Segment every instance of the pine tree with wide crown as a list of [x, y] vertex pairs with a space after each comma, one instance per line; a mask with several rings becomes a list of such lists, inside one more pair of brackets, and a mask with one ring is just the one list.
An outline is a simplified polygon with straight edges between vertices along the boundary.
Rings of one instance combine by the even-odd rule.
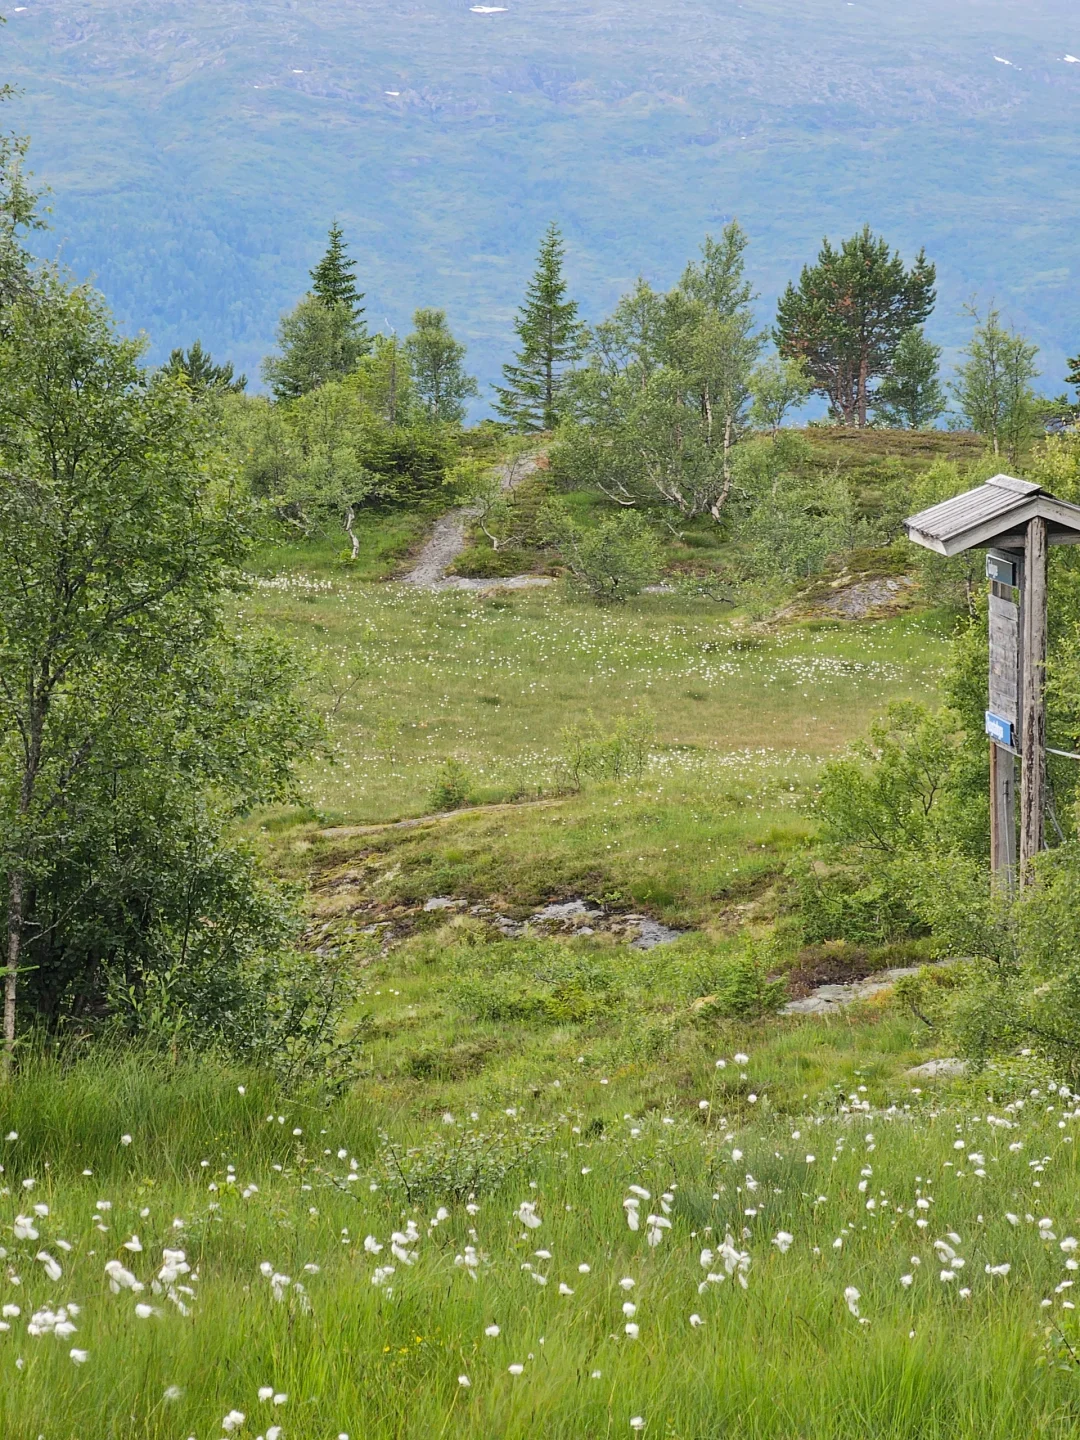
[[554, 222], [548, 228], [539, 250], [537, 266], [515, 321], [515, 330], [521, 343], [514, 362], [503, 366], [505, 386], [496, 386], [498, 413], [521, 430], [553, 430], [560, 417], [560, 401], [565, 375], [584, 352], [587, 332], [578, 318], [578, 303], [566, 298], [567, 285], [562, 271], [564, 247], [560, 231]]

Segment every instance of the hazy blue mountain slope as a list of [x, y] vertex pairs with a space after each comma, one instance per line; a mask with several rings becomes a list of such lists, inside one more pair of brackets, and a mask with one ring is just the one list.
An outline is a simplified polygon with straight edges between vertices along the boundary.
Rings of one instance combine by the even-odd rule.
[[1073, 0], [762, 0], [651, 4], [644, 0], [507, 0], [507, 13], [476, 15], [464, 0], [376, 5], [370, 0], [184, 0], [27, 0], [0, 33], [4, 75], [24, 88], [8, 122], [33, 134], [35, 169], [54, 187], [54, 243], [77, 273], [93, 273], [126, 323], [149, 331], [156, 354], [197, 337], [254, 374], [279, 312], [301, 292], [332, 217], [342, 220], [358, 257], [372, 324], [405, 327], [415, 304], [445, 305], [484, 381], [494, 378], [510, 344], [510, 322], [544, 224], [556, 217], [568, 236], [570, 277], [590, 319], [601, 315], [638, 271], [669, 284], [707, 229], [736, 214], [752, 234], [752, 268], [767, 319], [777, 292], [827, 233], [841, 235], [868, 220], [909, 252], [922, 243], [939, 263], [941, 302], [931, 330], [951, 347], [968, 331], [959, 307], [975, 292], [998, 303], [1046, 349], [1047, 385], [1058, 390], [1063, 355], [1075, 353], [1080, 85], [1080, 20]]

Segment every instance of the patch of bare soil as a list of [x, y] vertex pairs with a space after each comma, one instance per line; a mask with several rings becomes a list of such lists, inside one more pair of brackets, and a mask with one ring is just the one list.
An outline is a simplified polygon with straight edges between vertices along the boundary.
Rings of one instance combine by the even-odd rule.
[[836, 949], [823, 946], [815, 946], [803, 951], [796, 966], [787, 973], [788, 987], [792, 999], [806, 998], [821, 985], [851, 984], [863, 980], [880, 968], [880, 960], [872, 960], [866, 951], [854, 948]]

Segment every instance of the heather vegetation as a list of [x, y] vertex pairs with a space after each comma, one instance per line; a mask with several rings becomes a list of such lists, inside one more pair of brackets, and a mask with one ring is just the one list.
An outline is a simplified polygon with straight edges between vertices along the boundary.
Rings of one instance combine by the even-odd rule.
[[[563, 272], [564, 240], [550, 227], [514, 326], [494, 421], [464, 425], [476, 385], [446, 312], [425, 305], [405, 338], [372, 328], [346, 234], [337, 222], [263, 369], [264, 395], [193, 338], [158, 368], [118, 329], [101, 297], [25, 253], [37, 204], [9, 139], [0, 200], [0, 858], [7, 927], [0, 1159], [0, 1432], [54, 1437], [645, 1436], [909, 1440], [1075, 1433], [1080, 1006], [1078, 774], [1066, 755], [1051, 760], [1052, 844], [1017, 900], [988, 884], [985, 580], [969, 557], [945, 561], [907, 545], [902, 518], [1009, 465], [1065, 499], [1080, 499], [1080, 448], [1068, 403], [1036, 396], [1036, 354], [993, 310], [978, 314], [958, 373], [944, 378], [932, 334], [935, 269], [866, 231], [823, 249], [785, 293], [772, 331], [760, 328], [739, 225], [707, 238], [665, 292], [638, 281], [603, 324], [585, 328]], [[1078, 559], [1063, 549], [1051, 565], [1050, 737], [1061, 752], [1080, 750]], [[800, 426], [814, 395], [830, 413]]]

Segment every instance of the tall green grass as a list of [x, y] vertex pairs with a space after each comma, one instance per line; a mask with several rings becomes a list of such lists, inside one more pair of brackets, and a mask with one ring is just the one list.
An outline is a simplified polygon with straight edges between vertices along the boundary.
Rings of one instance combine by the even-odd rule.
[[[639, 1416], [646, 1435], [757, 1440], [940, 1440], [1072, 1435], [1080, 1419], [1076, 1367], [1064, 1342], [1077, 1342], [1068, 1283], [1080, 1205], [1073, 1102], [1036, 1083], [976, 1078], [947, 1095], [922, 1094], [898, 1072], [818, 1089], [798, 1110], [796, 1049], [834, 1041], [829, 1027], [792, 1026], [786, 1048], [768, 1030], [740, 1065], [730, 1032], [666, 1105], [639, 1109], [629, 1074], [540, 1075], [428, 1120], [373, 1092], [327, 1105], [273, 1094], [266, 1081], [221, 1069], [96, 1059], [64, 1067], [38, 1060], [0, 1100], [2, 1162], [0, 1302], [10, 1329], [0, 1335], [0, 1435], [58, 1440], [219, 1437], [229, 1411], [246, 1415], [236, 1434], [255, 1437], [280, 1424], [282, 1440], [350, 1437], [629, 1436]], [[186, 1315], [150, 1286], [167, 1249], [185, 1251]], [[27, 1334], [32, 1314], [74, 1301], [74, 1335]], [[480, 1153], [473, 1201], [450, 1198], [451, 1179]], [[147, 1288], [111, 1293], [104, 1266], [116, 1259]], [[743, 1289], [720, 1254], [725, 1235], [750, 1258]], [[945, 1282], [939, 1240], [965, 1263]], [[395, 1258], [391, 1239], [412, 1221], [418, 1236]], [[638, 1231], [626, 1223], [631, 1186], [640, 1186]], [[648, 1214], [671, 1221], [650, 1246]], [[257, 1399], [261, 1386], [289, 1397], [279, 1405]], [[39, 1255], [52, 1256], [64, 1272], [54, 1282]]]

